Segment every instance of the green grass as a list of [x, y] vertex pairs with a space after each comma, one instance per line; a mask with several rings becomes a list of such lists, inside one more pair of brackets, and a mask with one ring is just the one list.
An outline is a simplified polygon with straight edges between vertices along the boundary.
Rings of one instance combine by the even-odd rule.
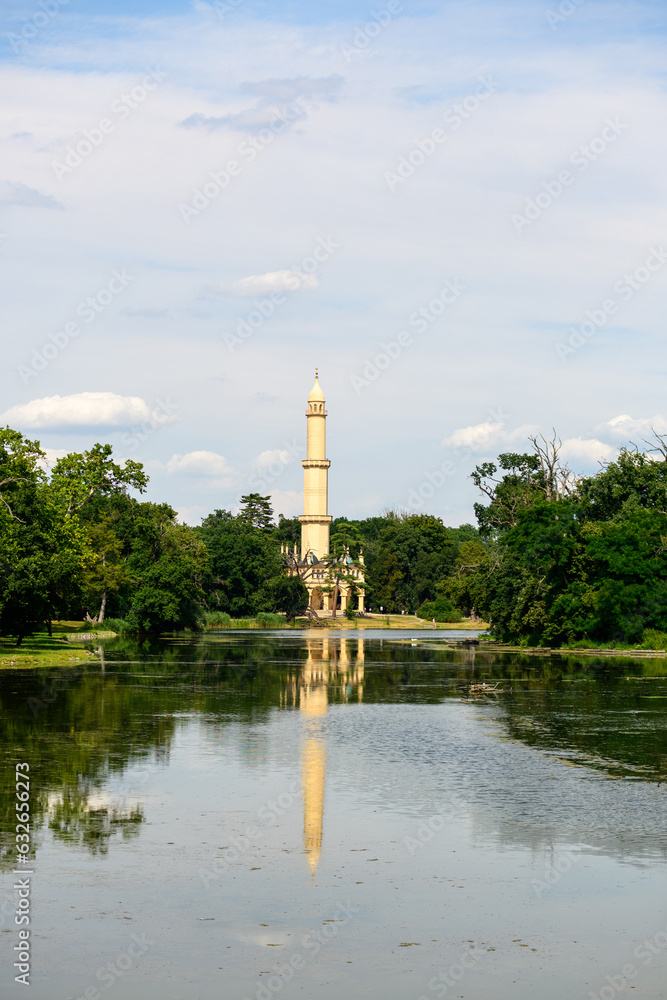
[[[13, 668], [30, 668], [48, 666], [68, 667], [87, 662], [94, 654], [87, 650], [78, 648], [66, 639], [55, 634], [51, 637], [40, 633], [25, 639], [20, 647], [16, 646], [14, 639], [0, 638], [0, 669]], [[68, 632], [80, 631], [72, 628]]]
[[204, 626], [206, 629], [213, 628], [230, 628], [231, 617], [227, 612], [217, 611], [208, 611], [204, 613]]
[[589, 639], [583, 639], [563, 644], [563, 648], [576, 650], [581, 649], [617, 650], [622, 651], [662, 651], [667, 650], [667, 633], [653, 629], [646, 629], [640, 642], [633, 643], [621, 641], [615, 641], [601, 642]]
[[206, 612], [204, 628], [208, 630], [225, 629], [279, 629], [290, 627], [286, 623], [285, 615], [260, 612], [254, 617], [242, 618], [232, 618], [227, 612]]

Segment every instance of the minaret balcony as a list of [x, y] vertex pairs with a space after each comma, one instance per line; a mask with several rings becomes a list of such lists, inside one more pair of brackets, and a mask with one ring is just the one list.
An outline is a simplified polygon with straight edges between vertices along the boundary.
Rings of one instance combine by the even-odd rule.
[[310, 459], [302, 460], [302, 466], [304, 469], [311, 468], [315, 468], [328, 469], [331, 464], [329, 460], [325, 458], [326, 459]]

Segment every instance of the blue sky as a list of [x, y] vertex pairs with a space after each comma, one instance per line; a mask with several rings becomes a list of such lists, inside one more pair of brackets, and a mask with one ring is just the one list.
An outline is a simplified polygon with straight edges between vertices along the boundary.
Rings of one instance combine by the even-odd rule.
[[0, 253], [3, 259], [4, 359], [0, 419], [41, 440], [51, 457], [108, 439], [119, 456], [143, 460], [151, 476], [150, 498], [169, 500], [192, 524], [215, 507], [233, 507], [248, 489], [272, 493], [277, 512], [300, 513], [306, 398], [318, 365], [328, 404], [332, 513], [363, 517], [389, 506], [436, 513], [451, 525], [472, 520], [471, 468], [503, 451], [528, 449], [528, 434], [558, 432], [573, 470], [590, 473], [625, 444], [664, 430], [664, 306], [667, 273], [664, 7], [654, 4], [564, 3], [398, 3], [123, 2], [115, 3], [5, 3], [0, 18], [4, 105], [0, 119]]

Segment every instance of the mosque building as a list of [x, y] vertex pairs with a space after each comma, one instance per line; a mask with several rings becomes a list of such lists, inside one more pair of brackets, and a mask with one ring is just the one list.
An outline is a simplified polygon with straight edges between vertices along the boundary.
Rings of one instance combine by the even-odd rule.
[[301, 550], [283, 548], [284, 554], [290, 558], [292, 573], [299, 575], [309, 592], [309, 606], [312, 611], [325, 615], [332, 611], [337, 581], [338, 587], [337, 610], [344, 612], [356, 597], [359, 612], [364, 610], [365, 576], [363, 552], [355, 562], [347, 550], [334, 562], [330, 556], [330, 526], [332, 519], [328, 512], [328, 471], [331, 463], [326, 457], [326, 403], [316, 370], [315, 382], [307, 401], [307, 457], [302, 463], [304, 470], [304, 512], [299, 519], [301, 523]]

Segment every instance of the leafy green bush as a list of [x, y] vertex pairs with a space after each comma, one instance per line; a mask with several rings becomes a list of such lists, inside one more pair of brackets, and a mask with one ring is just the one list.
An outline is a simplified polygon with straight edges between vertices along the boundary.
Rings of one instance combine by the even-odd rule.
[[667, 633], [665, 632], [653, 629], [645, 629], [643, 635], [640, 648], [643, 649], [667, 650]]
[[103, 622], [92, 627], [90, 631], [111, 631], [120, 634], [126, 633], [134, 631], [130, 624], [123, 619], [111, 618], [105, 618]]
[[230, 627], [231, 623], [231, 617], [227, 612], [219, 611], [206, 611], [204, 614], [204, 624], [205, 628], [222, 627]]
[[423, 603], [420, 607], [417, 612], [418, 617], [427, 620], [434, 620], [441, 623], [454, 623], [462, 620], [462, 616], [459, 610], [444, 596], [440, 596], [434, 601]]
[[275, 611], [285, 612], [287, 623], [291, 623], [295, 620], [296, 616], [305, 614], [309, 601], [309, 595], [307, 589], [299, 577], [289, 577], [281, 576], [269, 582], [268, 591], [269, 606]]
[[285, 619], [282, 615], [265, 612], [259, 612], [256, 617], [258, 625], [263, 628], [277, 628], [285, 623]]

